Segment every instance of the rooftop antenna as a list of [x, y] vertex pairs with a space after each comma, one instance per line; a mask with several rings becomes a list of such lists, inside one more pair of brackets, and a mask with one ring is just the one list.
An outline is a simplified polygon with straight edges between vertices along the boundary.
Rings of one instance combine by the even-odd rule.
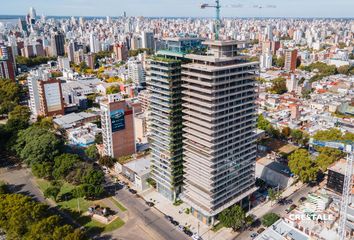
[[208, 8], [215, 8], [216, 10], [216, 17], [215, 36], [215, 40], [219, 40], [219, 33], [221, 24], [220, 13], [221, 8], [220, 1], [221, 0], [216, 0], [216, 5], [212, 5], [208, 4], [205, 3], [201, 5], [202, 10], [203, 9]]

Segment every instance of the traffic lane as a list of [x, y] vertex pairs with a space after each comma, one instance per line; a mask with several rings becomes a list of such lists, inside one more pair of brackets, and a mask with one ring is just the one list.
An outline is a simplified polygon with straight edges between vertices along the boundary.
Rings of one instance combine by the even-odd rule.
[[190, 239], [186, 234], [179, 230], [174, 226], [167, 220], [165, 219], [163, 214], [157, 211], [156, 209], [148, 207], [145, 203], [144, 200], [134, 194], [130, 193], [127, 189], [122, 188], [117, 191], [116, 198], [124, 204], [135, 216], [140, 218], [145, 226], [150, 228], [155, 231], [165, 239], [177, 240]]
[[[272, 212], [273, 212], [277, 214], [282, 217], [286, 214], [285, 210], [291, 206], [292, 204], [296, 204], [298, 206], [299, 201], [301, 197], [306, 197], [309, 192], [313, 191], [313, 187], [306, 185], [301, 188], [297, 191], [293, 193], [285, 199], [291, 200], [290, 199], [294, 202], [290, 204], [287, 204], [281, 205], [277, 203], [272, 206], [267, 213]], [[251, 236], [251, 234], [256, 232], [258, 232], [256, 231], [264, 226], [259, 226], [261, 227], [255, 228], [252, 230], [246, 230], [234, 238], [234, 240], [238, 240], [253, 239], [249, 236]]]

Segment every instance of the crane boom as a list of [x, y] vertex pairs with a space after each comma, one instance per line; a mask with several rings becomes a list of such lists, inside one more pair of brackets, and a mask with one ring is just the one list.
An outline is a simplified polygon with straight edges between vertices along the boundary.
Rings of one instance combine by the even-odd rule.
[[347, 160], [345, 173], [343, 186], [341, 206], [340, 207], [340, 216], [338, 229], [338, 233], [340, 237], [340, 240], [345, 240], [346, 236], [346, 229], [347, 213], [352, 185], [353, 176], [354, 148], [354, 143], [350, 141], [346, 143], [339, 141], [323, 141], [315, 140], [311, 138], [309, 142], [310, 146], [314, 146], [334, 148], [342, 151], [347, 153]]

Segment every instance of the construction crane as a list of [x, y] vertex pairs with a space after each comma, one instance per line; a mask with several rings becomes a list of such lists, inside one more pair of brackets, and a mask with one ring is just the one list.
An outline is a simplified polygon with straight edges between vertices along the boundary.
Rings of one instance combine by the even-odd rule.
[[219, 40], [219, 33], [221, 24], [220, 13], [221, 9], [220, 0], [216, 0], [216, 5], [212, 5], [208, 4], [205, 3], [201, 5], [202, 10], [203, 9], [208, 8], [215, 8], [216, 10], [216, 18], [215, 35], [215, 40]]
[[342, 199], [340, 209], [340, 215], [338, 231], [339, 236], [341, 240], [345, 240], [346, 235], [346, 231], [347, 211], [349, 203], [350, 195], [352, 187], [353, 172], [354, 152], [354, 142], [348, 141], [343, 142], [337, 141], [321, 141], [315, 140], [311, 138], [309, 143], [310, 147], [314, 146], [334, 148], [342, 151], [347, 154], [347, 158], [346, 167], [343, 186]]
[[[216, 10], [215, 32], [215, 40], [219, 40], [219, 35], [221, 24], [221, 18], [220, 16], [221, 8], [242, 8], [245, 6], [241, 4], [233, 4], [221, 6], [220, 4], [220, 0], [216, 0], [214, 5], [206, 3], [201, 4], [201, 8], [203, 9], [210, 8], [215, 8]], [[257, 8], [261, 9], [266, 8], [276, 8], [276, 5], [253, 5], [252, 8]]]

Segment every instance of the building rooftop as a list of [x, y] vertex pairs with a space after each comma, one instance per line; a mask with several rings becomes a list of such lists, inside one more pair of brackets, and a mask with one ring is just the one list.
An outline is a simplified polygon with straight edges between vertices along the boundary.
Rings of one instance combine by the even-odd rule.
[[254, 239], [257, 240], [282, 240], [286, 239], [297, 240], [306, 240], [310, 239], [310, 237], [304, 233], [291, 226], [281, 219], [268, 228], [258, 236]]
[[98, 116], [96, 114], [85, 112], [82, 112], [78, 113], [71, 113], [54, 119], [53, 122], [61, 127], [65, 129], [73, 127], [79, 122], [85, 119]]
[[346, 166], [346, 160], [344, 159], [340, 159], [340, 160], [331, 165], [328, 169], [329, 170], [330, 170], [340, 173], [344, 175], [345, 174]]
[[150, 172], [150, 156], [145, 156], [145, 157], [134, 160], [129, 162], [123, 165], [133, 171], [139, 176], [141, 176], [145, 174]]

